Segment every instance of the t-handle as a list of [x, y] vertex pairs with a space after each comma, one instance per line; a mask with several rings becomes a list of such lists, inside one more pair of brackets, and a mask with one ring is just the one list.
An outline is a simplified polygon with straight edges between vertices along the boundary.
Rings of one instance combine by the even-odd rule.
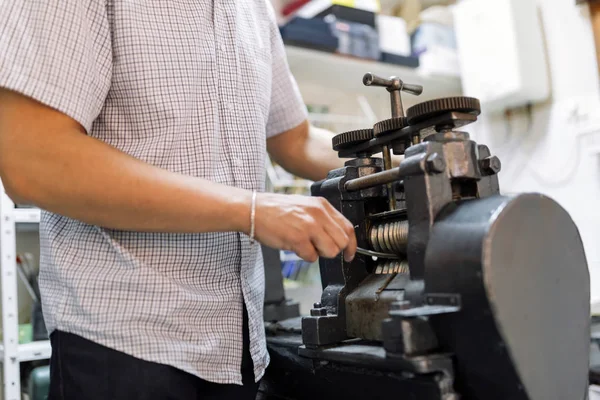
[[369, 72], [363, 76], [363, 84], [366, 86], [376, 86], [385, 87], [388, 92], [390, 92], [392, 118], [404, 117], [404, 112], [400, 92], [403, 91], [417, 96], [421, 94], [423, 90], [422, 85], [408, 84], [404, 83], [401, 79], [395, 76], [386, 79], [375, 75]]

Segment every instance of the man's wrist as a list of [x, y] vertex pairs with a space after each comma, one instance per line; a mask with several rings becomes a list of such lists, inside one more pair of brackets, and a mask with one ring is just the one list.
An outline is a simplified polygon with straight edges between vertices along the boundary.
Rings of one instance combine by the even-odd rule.
[[231, 218], [231, 222], [233, 226], [234, 231], [243, 233], [249, 236], [251, 229], [251, 220], [252, 198], [252, 191], [248, 190], [240, 190], [238, 195], [237, 193], [229, 198], [227, 203], [225, 212], [228, 217]]

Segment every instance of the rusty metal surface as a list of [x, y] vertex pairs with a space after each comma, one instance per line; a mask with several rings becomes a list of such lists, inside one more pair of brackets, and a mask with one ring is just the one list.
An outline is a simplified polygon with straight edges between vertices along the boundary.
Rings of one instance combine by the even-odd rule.
[[[357, 337], [370, 340], [381, 340], [381, 322], [388, 317], [388, 312], [390, 304], [396, 301], [400, 301], [404, 299], [404, 292], [403, 288], [410, 277], [399, 274], [394, 277], [393, 282], [386, 282], [389, 276], [383, 275], [371, 275], [364, 280], [359, 286], [346, 297], [346, 322], [348, 335], [351, 337]], [[383, 290], [378, 294], [379, 289], [384, 285], [388, 287], [388, 290]]]
[[476, 180], [480, 178], [481, 174], [479, 167], [477, 153], [477, 145], [474, 141], [468, 140], [464, 140], [460, 141], [455, 141], [445, 142], [443, 145], [443, 152], [444, 158], [448, 167], [447, 170], [450, 178], [471, 179]]

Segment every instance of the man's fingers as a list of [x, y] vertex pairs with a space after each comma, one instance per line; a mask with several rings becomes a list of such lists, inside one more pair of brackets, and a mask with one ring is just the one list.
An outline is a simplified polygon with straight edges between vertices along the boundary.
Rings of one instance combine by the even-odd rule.
[[350, 235], [349, 242], [345, 249], [344, 250], [344, 258], [346, 262], [351, 262], [354, 258], [356, 253], [357, 247], [357, 242], [356, 237], [353, 230], [352, 234]]
[[326, 232], [333, 239], [339, 250], [344, 249], [348, 246], [349, 240], [349, 236], [344, 229], [336, 219], [328, 214], [326, 223], [323, 225]]
[[323, 228], [316, 228], [311, 234], [311, 240], [318, 252], [320, 256], [327, 258], [333, 258], [337, 256], [340, 252], [342, 248], [341, 246], [338, 246], [330, 234]]
[[[353, 260], [356, 252], [357, 246], [355, 231], [353, 225], [334, 207], [328, 202], [326, 208], [329, 213], [330, 217], [334, 220], [335, 225], [341, 230], [348, 239], [345, 245], [339, 247], [344, 249], [344, 257], [345, 261], [349, 262]], [[333, 236], [333, 232], [329, 232], [332, 234]], [[334, 231], [333, 227], [332, 231]]]
[[308, 262], [313, 262], [317, 261], [318, 257], [317, 251], [314, 246], [311, 242], [307, 240], [298, 245], [293, 248], [293, 250], [299, 257]]

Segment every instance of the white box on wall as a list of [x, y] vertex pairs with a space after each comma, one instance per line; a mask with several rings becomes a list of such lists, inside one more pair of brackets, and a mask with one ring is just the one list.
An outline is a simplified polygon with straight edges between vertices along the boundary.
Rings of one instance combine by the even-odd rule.
[[541, 23], [538, 13], [536, 0], [463, 0], [454, 7], [456, 37], [460, 59], [463, 90], [465, 95], [479, 98], [486, 110], [498, 110], [516, 107], [529, 103], [545, 101], [550, 96], [550, 84]]

